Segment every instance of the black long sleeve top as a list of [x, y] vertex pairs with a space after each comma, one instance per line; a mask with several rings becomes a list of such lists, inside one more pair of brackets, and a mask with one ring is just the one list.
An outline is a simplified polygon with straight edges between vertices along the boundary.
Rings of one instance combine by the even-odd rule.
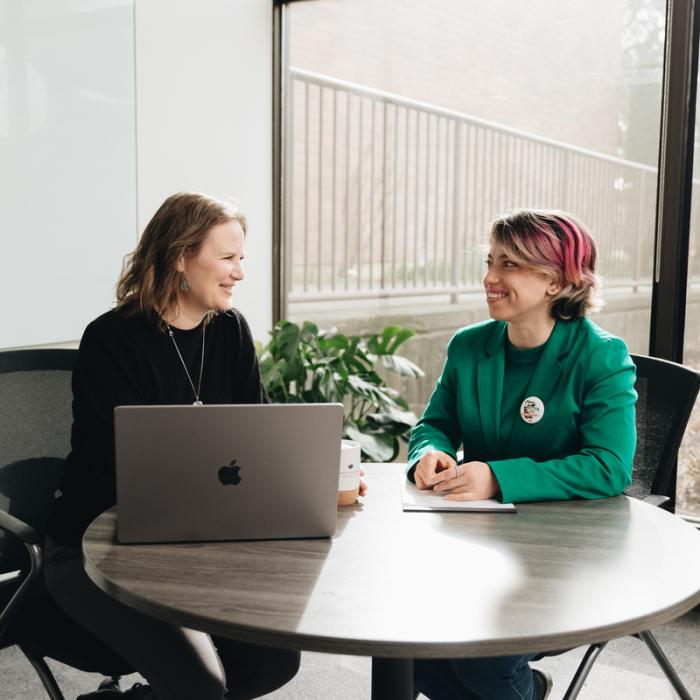
[[[114, 407], [121, 405], [156, 405], [191, 404], [196, 399], [171, 337], [151, 320], [139, 315], [126, 315], [117, 309], [102, 315], [88, 325], [82, 338], [72, 380], [73, 398], [73, 422], [70, 451], [61, 488], [62, 496], [58, 499], [48, 527], [49, 536], [58, 543], [78, 545], [86, 528], [95, 517], [116, 503], [115, 453], [114, 444]], [[247, 323], [237, 310], [217, 314], [206, 326], [204, 361], [200, 398], [206, 404], [264, 403], [268, 401], [261, 379], [253, 341]], [[185, 331], [173, 328], [174, 338], [196, 388], [198, 383], [202, 346], [202, 323], [195, 328]]]

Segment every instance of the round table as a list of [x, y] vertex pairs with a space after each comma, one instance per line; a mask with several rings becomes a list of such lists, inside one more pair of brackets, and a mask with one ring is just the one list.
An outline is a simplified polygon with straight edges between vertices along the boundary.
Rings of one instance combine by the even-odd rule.
[[676, 516], [626, 496], [602, 500], [518, 504], [517, 513], [448, 513], [402, 512], [400, 494], [403, 464], [366, 465], [369, 493], [358, 505], [339, 509], [337, 532], [333, 539], [197, 543], [193, 544], [121, 545], [116, 540], [116, 510], [99, 515], [86, 532], [83, 547], [86, 572], [98, 586], [121, 602], [175, 624], [245, 641], [315, 651], [373, 656], [373, 688], [397, 688], [394, 697], [408, 697], [401, 680], [410, 672], [410, 659], [502, 655], [564, 649], [645, 630], [681, 615], [700, 602], [700, 533]]

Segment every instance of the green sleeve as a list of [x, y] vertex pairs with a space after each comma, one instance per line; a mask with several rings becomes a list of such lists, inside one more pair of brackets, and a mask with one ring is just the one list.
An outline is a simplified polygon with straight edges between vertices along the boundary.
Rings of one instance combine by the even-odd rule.
[[413, 477], [413, 468], [424, 454], [433, 450], [443, 451], [456, 459], [456, 451], [461, 442], [461, 431], [457, 418], [456, 393], [454, 366], [454, 360], [450, 354], [453, 342], [449, 342], [447, 352], [447, 359], [442, 374], [438, 380], [423, 415], [411, 432], [408, 450], [407, 472], [411, 481]]
[[601, 498], [619, 495], [631, 480], [632, 466], [636, 443], [635, 416], [634, 406], [637, 396], [634, 389], [635, 369], [624, 342], [617, 338], [610, 338], [593, 350], [584, 381], [584, 394], [580, 422], [580, 449], [576, 454], [539, 462], [529, 458], [518, 458], [490, 461], [489, 464], [499, 483], [504, 502], [516, 502], [546, 500], [564, 500], [578, 497], [588, 499]]

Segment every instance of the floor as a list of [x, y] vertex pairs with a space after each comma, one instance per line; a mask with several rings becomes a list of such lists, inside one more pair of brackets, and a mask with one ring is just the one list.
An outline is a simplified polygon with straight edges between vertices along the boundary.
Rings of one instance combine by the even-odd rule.
[[[599, 658], [580, 696], [581, 700], [661, 700], [677, 698], [644, 644], [631, 638], [612, 641]], [[371, 662], [368, 658], [304, 653], [300, 672], [287, 686], [267, 696], [268, 700], [357, 700], [369, 698]], [[693, 697], [700, 697], [700, 611], [694, 611], [653, 631]], [[4, 700], [40, 700], [44, 697], [42, 688], [27, 661], [14, 648], [0, 651], [0, 696]], [[559, 700], [584, 651], [580, 649], [558, 657], [551, 657], [538, 664], [550, 671], [554, 680], [554, 690], [549, 700]], [[59, 664], [52, 664], [67, 700], [73, 700], [78, 694], [95, 690], [100, 678], [75, 671]], [[124, 680], [128, 684], [139, 678], [135, 676]]]

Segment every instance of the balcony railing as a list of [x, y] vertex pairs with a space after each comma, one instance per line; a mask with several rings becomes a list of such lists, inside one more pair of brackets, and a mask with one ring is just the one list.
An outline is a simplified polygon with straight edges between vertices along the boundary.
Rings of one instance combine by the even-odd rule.
[[[501, 212], [525, 206], [568, 210], [587, 224], [597, 240], [605, 286], [637, 288], [651, 283], [657, 178], [655, 168], [568, 145], [396, 95], [291, 68], [288, 74], [286, 137], [285, 226], [285, 258], [288, 302], [432, 295], [456, 295], [479, 290], [483, 273], [483, 245], [492, 219]], [[692, 255], [690, 275], [700, 280], [700, 256]]]

